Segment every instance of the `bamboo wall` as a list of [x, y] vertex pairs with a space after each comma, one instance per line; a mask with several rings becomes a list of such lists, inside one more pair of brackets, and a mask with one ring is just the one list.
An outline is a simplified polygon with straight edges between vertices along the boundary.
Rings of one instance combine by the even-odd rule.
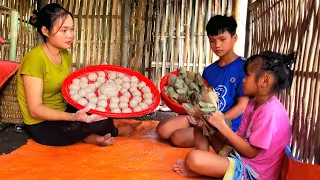
[[320, 138], [319, 103], [319, 92], [320, 86], [319, 71], [320, 65], [319, 60], [320, 50], [319, 32], [320, 26], [320, 10], [319, 6], [320, 0], [258, 0], [249, 6], [250, 11], [248, 31], [248, 35], [249, 39], [247, 48], [247, 56], [257, 53], [264, 50], [270, 50], [285, 53], [293, 51], [298, 51], [297, 60], [294, 68], [294, 78], [291, 90], [280, 95], [282, 101], [284, 102], [292, 120], [293, 130], [292, 147], [294, 155], [305, 162], [320, 164]]
[[[19, 32], [18, 30], [17, 57], [15, 61], [19, 61], [23, 56], [27, 52], [36, 45], [36, 40], [37, 34], [32, 26], [28, 23], [30, 15], [33, 9], [36, 9], [36, 0], [0, 0], [0, 6], [5, 7], [19, 11], [19, 22], [18, 26]], [[10, 10], [0, 10], [0, 36], [4, 38], [7, 42], [9, 38], [10, 24]], [[9, 47], [8, 43], [0, 47], [0, 59], [8, 59], [9, 53]]]
[[[151, 79], [157, 85], [160, 79], [168, 72], [176, 69], [183, 65], [187, 70], [198, 71], [202, 72], [205, 66], [210, 64], [217, 59], [211, 51], [205, 30], [205, 26], [210, 17], [215, 14], [219, 14], [238, 15], [241, 7], [239, 2], [230, 0], [70, 0], [66, 1], [60, 0], [0, 0], [0, 4], [18, 10], [20, 14], [20, 18], [17, 59], [19, 61], [28, 50], [37, 45], [37, 34], [35, 30], [31, 25], [27, 23], [33, 9], [39, 9], [44, 5], [51, 2], [59, 3], [74, 15], [75, 33], [75, 38], [71, 50], [74, 65], [76, 69], [87, 66], [104, 63], [125, 66], [140, 72]], [[5, 21], [0, 33], [4, 38], [8, 39], [7, 32], [10, 25]], [[6, 46], [1, 46], [0, 58], [6, 59]], [[237, 46], [241, 49], [243, 45]]]

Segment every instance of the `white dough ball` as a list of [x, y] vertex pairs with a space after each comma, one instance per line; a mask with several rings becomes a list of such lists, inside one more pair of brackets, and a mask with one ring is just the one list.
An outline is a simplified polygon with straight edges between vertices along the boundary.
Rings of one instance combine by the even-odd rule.
[[69, 87], [70, 90], [79, 90], [80, 88], [79, 84], [71, 84]]
[[81, 89], [86, 89], [84, 88], [88, 87], [88, 83], [84, 81], [81, 81], [80, 84]]
[[71, 99], [75, 101], [79, 100], [81, 97], [79, 94], [75, 94], [71, 96]]
[[91, 104], [90, 102], [86, 104], [86, 107], [89, 109], [96, 109], [96, 104], [92, 103]]
[[122, 96], [125, 96], [129, 98], [131, 97], [131, 94], [127, 91], [123, 93]]
[[123, 76], [122, 78], [123, 82], [130, 82], [130, 78], [127, 76]]
[[121, 109], [118, 107], [114, 108], [111, 108], [111, 112], [114, 113], [121, 113]]
[[122, 79], [116, 79], [113, 81], [117, 84], [121, 84], [120, 85], [123, 83]]
[[153, 96], [151, 92], [147, 92], [143, 94], [143, 98], [145, 99], [148, 98], [152, 98]]
[[100, 76], [98, 77], [96, 82], [104, 83], [106, 81], [105, 77], [102, 77]]
[[135, 96], [131, 99], [134, 99], [140, 103], [141, 101], [142, 103], [142, 97], [140, 96]]
[[138, 104], [139, 102], [137, 100], [133, 99], [131, 99], [129, 103], [131, 107], [135, 107], [139, 105]]
[[110, 103], [109, 105], [110, 109], [117, 108], [119, 108], [119, 104], [117, 103]]
[[80, 89], [78, 93], [81, 97], [85, 97], [87, 93], [88, 92], [84, 89]]
[[133, 90], [132, 95], [133, 97], [137, 96], [141, 96], [141, 92], [138, 90], [134, 91]]
[[128, 103], [122, 102], [119, 103], [119, 108], [124, 109], [122, 108], [127, 108], [128, 107]]
[[137, 87], [130, 87], [129, 90], [131, 93], [138, 90]]
[[147, 86], [146, 86], [141, 89], [143, 93], [151, 92], [151, 89]]
[[144, 102], [140, 102], [139, 105], [141, 108], [143, 110], [148, 108], [148, 105]]
[[110, 99], [110, 103], [119, 103], [120, 101], [118, 97], [111, 97]]
[[137, 88], [138, 84], [135, 82], [131, 82], [130, 87], [134, 87]]
[[96, 109], [96, 110], [104, 112], [106, 111], [105, 107], [98, 106]]
[[113, 80], [117, 78], [117, 76], [116, 72], [112, 72], [112, 71], [108, 73], [108, 79]]
[[94, 96], [90, 98], [89, 97], [89, 102], [95, 104], [97, 104], [98, 100], [99, 99], [95, 96]]
[[132, 113], [132, 110], [129, 108], [123, 108], [122, 111], [122, 113]]
[[111, 83], [115, 84], [114, 80], [109, 79], [108, 81], [107, 79], [105, 83]]
[[129, 102], [129, 98], [126, 96], [122, 96], [119, 98], [120, 102], [123, 102], [128, 103]]
[[142, 108], [139, 106], [137, 106], [133, 108], [133, 111], [136, 112], [142, 111]]
[[99, 95], [103, 94], [109, 97], [114, 97], [118, 96], [119, 90], [118, 86], [116, 84], [112, 83], [104, 83], [103, 85], [102, 83], [98, 90]]
[[82, 77], [81, 76], [80, 81], [88, 83], [88, 78], [86, 77]]
[[105, 80], [105, 77], [106, 75], [104, 71], [99, 71], [98, 74], [99, 77], [103, 77]]
[[91, 92], [90, 92], [88, 93], [87, 93], [85, 97], [86, 99], [90, 99], [92, 97], [96, 97], [95, 93]]
[[142, 81], [139, 83], [138, 84], [138, 88], [141, 89], [146, 86], [146, 83]]
[[89, 86], [83, 89], [88, 93], [91, 92], [94, 92], [94, 90], [90, 87]]
[[122, 94], [128, 91], [127, 89], [121, 88], [120, 91], [121, 95]]
[[132, 76], [131, 79], [131, 83], [136, 83], [140, 80], [135, 76]]
[[89, 85], [87, 86], [93, 90], [95, 90], [96, 87], [95, 84], [87, 84]]
[[124, 77], [126, 75], [124, 73], [118, 72], [117, 73], [117, 77], [120, 78]]
[[81, 98], [77, 100], [77, 103], [83, 106], [87, 106], [86, 105], [88, 102], [88, 100], [84, 98]]
[[106, 108], [108, 104], [106, 100], [99, 100], [97, 103], [98, 106], [103, 107], [105, 108], [105, 106]]
[[100, 87], [101, 83], [97, 81], [95, 82], [94, 83], [95, 87], [98, 88]]
[[107, 100], [109, 98], [105, 95], [99, 95], [98, 98], [100, 100]]
[[145, 98], [143, 102], [145, 102], [148, 106], [149, 104], [149, 106], [153, 103], [152, 98]]
[[73, 89], [69, 91], [69, 95], [72, 96], [70, 95], [78, 94], [78, 91], [74, 89]]
[[80, 79], [76, 78], [72, 80], [72, 83], [75, 84], [80, 84]]
[[88, 80], [92, 81], [96, 81], [96, 80], [98, 76], [96, 73], [92, 72], [88, 74]]
[[127, 89], [129, 89], [131, 84], [128, 82], [126, 82], [122, 84], [122, 88], [129, 90]]

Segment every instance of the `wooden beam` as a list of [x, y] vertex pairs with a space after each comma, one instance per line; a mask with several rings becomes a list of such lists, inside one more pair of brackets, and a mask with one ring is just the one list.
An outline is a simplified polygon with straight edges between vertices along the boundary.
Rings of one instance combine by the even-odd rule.
[[124, 0], [122, 1], [121, 20], [121, 43], [120, 47], [121, 55], [121, 66], [126, 67], [128, 67], [129, 49], [129, 43], [128, 43], [130, 39], [130, 22], [131, 6], [132, 0]]

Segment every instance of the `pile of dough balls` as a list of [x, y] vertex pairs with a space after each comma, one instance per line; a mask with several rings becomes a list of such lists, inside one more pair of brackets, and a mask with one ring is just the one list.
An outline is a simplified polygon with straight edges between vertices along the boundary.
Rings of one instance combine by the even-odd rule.
[[107, 72], [103, 71], [97, 72], [91, 72], [86, 75], [80, 78], [73, 79], [72, 83], [69, 87], [70, 91], [69, 92], [70, 97], [79, 104], [88, 108], [104, 112], [109, 111], [113, 113], [127, 113], [138, 112], [148, 108], [153, 102], [153, 95], [150, 88], [146, 84], [144, 81], [140, 81], [136, 76], [130, 76], [126, 74], [120, 72], [110, 71]]

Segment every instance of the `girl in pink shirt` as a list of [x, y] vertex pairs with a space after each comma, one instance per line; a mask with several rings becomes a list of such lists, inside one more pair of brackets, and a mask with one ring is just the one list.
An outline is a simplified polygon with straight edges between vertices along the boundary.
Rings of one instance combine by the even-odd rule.
[[[282, 163], [285, 156], [285, 147], [290, 143], [291, 135], [290, 119], [284, 107], [275, 95], [281, 90], [290, 88], [293, 76], [290, 66], [295, 61], [295, 57], [294, 53], [287, 55], [282, 55], [278, 53], [267, 51], [250, 57], [244, 64], [244, 69], [247, 75], [243, 80], [243, 90], [246, 95], [254, 98], [248, 105], [243, 115], [239, 130], [235, 134], [224, 121], [224, 115], [219, 112], [212, 113], [208, 121], [220, 131], [213, 136], [208, 138], [202, 135], [202, 122], [198, 122], [198, 124], [194, 131], [196, 149], [189, 152], [184, 160], [177, 160], [173, 167], [176, 172], [183, 176], [198, 176], [202, 175], [226, 179], [249, 179], [274, 180], [278, 179]], [[210, 144], [215, 152], [209, 152]]]

